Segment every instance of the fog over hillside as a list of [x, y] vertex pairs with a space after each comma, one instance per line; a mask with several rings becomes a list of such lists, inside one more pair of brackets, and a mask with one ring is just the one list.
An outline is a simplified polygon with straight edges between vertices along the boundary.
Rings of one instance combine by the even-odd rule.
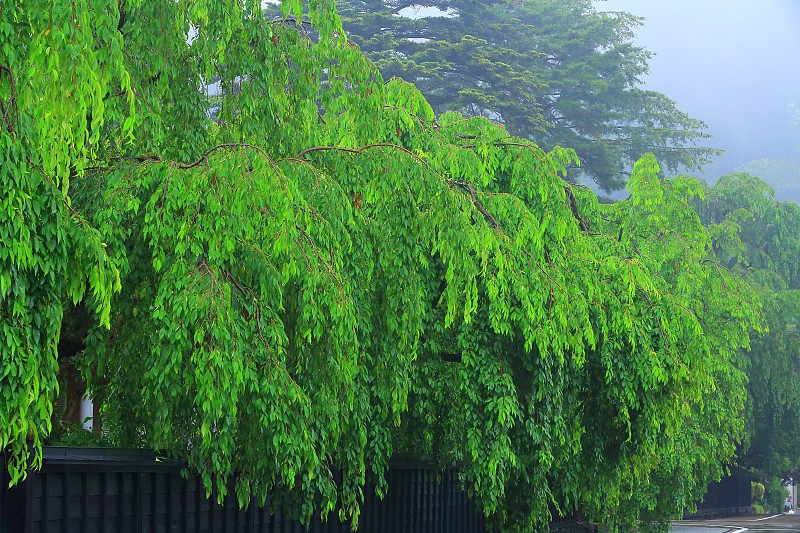
[[[636, 42], [653, 53], [650, 63], [651, 71], [643, 80], [645, 87], [664, 94], [676, 102], [678, 108], [705, 122], [712, 137], [707, 146], [723, 149], [725, 154], [706, 167], [701, 177], [712, 183], [727, 172], [746, 171], [760, 176], [776, 188], [778, 199], [800, 201], [800, 56], [800, 0], [730, 0], [674, 0], [667, 2], [632, 0], [595, 0], [594, 5], [598, 11], [625, 11], [643, 18], [643, 25], [637, 30]], [[446, 16], [450, 14], [422, 2], [399, 11], [402, 16], [416, 18]], [[625, 197], [625, 191], [618, 191], [613, 197]]]
[[[773, 173], [780, 197], [782, 188], [796, 200], [800, 198], [800, 5], [797, 0], [735, 0], [723, 2], [716, 0], [674, 0], [667, 2], [632, 0], [597, 0], [597, 10], [626, 11], [646, 18], [643, 27], [638, 31], [637, 42], [655, 54], [651, 61], [651, 73], [645, 81], [647, 87], [664, 93], [675, 101], [681, 109], [706, 122], [713, 137], [711, 144], [726, 151], [726, 155], [707, 168], [704, 177], [712, 181], [721, 175], [741, 168], [753, 172]], [[761, 176], [769, 181], [771, 176]]]

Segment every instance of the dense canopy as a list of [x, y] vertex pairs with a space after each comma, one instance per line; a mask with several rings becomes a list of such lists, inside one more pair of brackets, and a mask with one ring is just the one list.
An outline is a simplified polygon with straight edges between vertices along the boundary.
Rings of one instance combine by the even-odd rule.
[[[10, 450], [12, 478], [23, 476], [30, 438], [37, 459], [51, 425], [62, 318], [77, 304], [95, 313], [82, 360], [94, 399], [103, 405], [101, 422], [117, 445], [152, 446], [187, 460], [221, 496], [232, 479], [241, 504], [282, 493], [302, 516], [333, 511], [356, 522], [367, 476], [385, 493], [384, 473], [392, 453], [407, 452], [461, 469], [465, 485], [484, 511], [507, 531], [546, 527], [552, 503], [560, 513], [580, 508], [588, 518], [621, 530], [642, 519], [661, 525], [696, 500], [745, 436], [746, 377], [742, 349], [749, 347], [749, 332], [760, 329], [760, 303], [753, 289], [727, 270], [694, 207], [704, 194], [703, 185], [688, 177], [664, 180], [655, 156], [645, 154], [632, 169], [627, 200], [604, 206], [590, 191], [563, 181], [568, 168], [580, 162], [574, 151], [555, 147], [548, 152], [486, 119], [449, 112], [438, 116], [414, 85], [395, 79], [385, 83], [376, 67], [347, 41], [332, 1], [283, 1], [277, 21], [263, 17], [259, 2], [183, 1], [30, 1], [0, 10], [0, 198], [0, 345], [0, 448]], [[209, 96], [210, 81], [219, 79], [220, 93]]]
[[726, 261], [725, 266], [742, 277], [757, 291], [763, 306], [766, 327], [763, 333], [753, 337], [750, 359], [748, 388], [750, 399], [748, 422], [753, 439], [744, 448], [741, 463], [753, 469], [763, 477], [786, 477], [800, 467], [800, 455], [795, 444], [800, 436], [800, 419], [797, 415], [797, 408], [800, 403], [800, 339], [797, 333], [797, 325], [800, 318], [800, 209], [796, 203], [775, 202], [775, 192], [763, 180], [747, 174], [731, 174], [723, 177], [709, 190], [698, 210], [713, 236], [717, 255]]

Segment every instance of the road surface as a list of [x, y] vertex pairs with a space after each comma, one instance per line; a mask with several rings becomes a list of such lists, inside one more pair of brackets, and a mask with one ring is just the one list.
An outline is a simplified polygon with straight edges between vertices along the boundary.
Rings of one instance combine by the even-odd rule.
[[781, 514], [773, 516], [740, 516], [728, 518], [705, 520], [685, 520], [673, 522], [672, 533], [746, 533], [783, 532], [800, 532], [800, 514]]

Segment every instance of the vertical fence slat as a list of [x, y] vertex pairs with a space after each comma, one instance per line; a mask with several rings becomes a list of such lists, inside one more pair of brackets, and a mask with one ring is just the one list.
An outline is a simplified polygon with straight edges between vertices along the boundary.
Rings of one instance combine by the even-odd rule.
[[[40, 511], [44, 517], [46, 509], [47, 474], [42, 475], [37, 474], [37, 478], [41, 481], [38, 485], [40, 504]], [[20, 489], [19, 484], [17, 487], [17, 491], [21, 490], [25, 498], [24, 504], [28, 514], [27, 516], [32, 517], [33, 513], [33, 506], [34, 502], [33, 495], [33, 487], [26, 484], [25, 489]], [[32, 518], [25, 524], [24, 528], [26, 533], [34, 533], [33, 521]]]
[[[68, 533], [68, 516], [66, 503], [68, 492], [68, 474], [63, 474], [59, 476], [61, 483], [61, 503], [60, 507], [61, 533]], [[45, 533], [49, 533], [48, 529], [47, 521], [44, 522], [44, 529]]]
[[126, 479], [124, 473], [116, 473], [115, 476], [117, 488], [116, 501], [117, 516], [116, 517], [117, 531], [123, 532], [123, 524], [127, 523], [130, 524], [130, 521], [125, 521], [124, 516], [125, 515], [124, 511], [126, 507], [124, 504], [125, 500], [125, 493]]

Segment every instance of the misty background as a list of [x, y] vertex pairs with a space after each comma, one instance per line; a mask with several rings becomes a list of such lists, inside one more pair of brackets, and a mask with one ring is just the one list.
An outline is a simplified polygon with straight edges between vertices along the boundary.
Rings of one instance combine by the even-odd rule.
[[726, 154], [707, 167], [701, 177], [713, 183], [722, 175], [741, 170], [756, 174], [776, 188], [778, 199], [800, 201], [800, 0], [671, 0], [667, 2], [632, 0], [599, 0], [594, 3], [598, 11], [626, 11], [645, 18], [643, 26], [637, 31], [636, 43], [653, 52], [650, 75], [643, 80], [646, 88], [661, 92], [675, 101], [680, 109], [706, 122], [710, 135], [709, 145], [725, 150]]
[[[643, 18], [643, 25], [638, 29], [635, 42], [651, 52], [650, 74], [642, 80], [645, 88], [661, 92], [676, 102], [678, 108], [705, 122], [712, 137], [706, 145], [726, 151], [698, 175], [712, 184], [725, 174], [743, 171], [759, 176], [775, 188], [777, 199], [800, 202], [800, 0], [673, 0], [669, 1], [613, 0], [594, 0], [597, 11], [625, 11]], [[400, 10], [401, 15], [411, 18], [447, 16], [446, 12], [422, 3]], [[625, 190], [609, 195], [615, 198], [625, 196]], [[595, 183], [586, 182], [595, 190]]]
[[[777, 200], [800, 202], [800, 0], [646, 0], [593, 0], [597, 11], [625, 11], [643, 18], [642, 26], [637, 29], [635, 43], [651, 52], [650, 73], [642, 79], [644, 88], [660, 92], [674, 101], [679, 109], [707, 124], [706, 132], [712, 136], [704, 145], [724, 150], [726, 154], [716, 158], [699, 173], [691, 173], [712, 184], [725, 174], [745, 171], [760, 177], [775, 189]], [[398, 11], [400, 15], [411, 18], [450, 16], [449, 12], [425, 5], [425, 0]], [[586, 181], [596, 192], [615, 198], [627, 196], [624, 190], [609, 195], [598, 190], [594, 183]], [[277, 0], [264, 0], [263, 5], [277, 3]]]

